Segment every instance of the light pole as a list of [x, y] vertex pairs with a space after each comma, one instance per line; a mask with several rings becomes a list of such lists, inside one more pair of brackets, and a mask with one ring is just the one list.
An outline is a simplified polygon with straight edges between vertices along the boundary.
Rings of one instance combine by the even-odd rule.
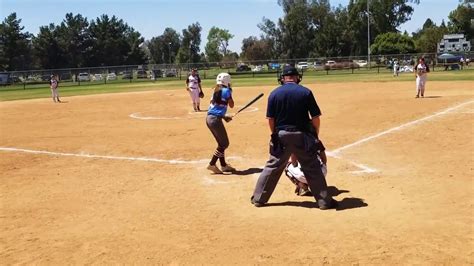
[[368, 40], [368, 48], [367, 46], [368, 52], [368, 62], [369, 70], [371, 65], [370, 56], [371, 53], [370, 48], [370, 11], [369, 6], [370, 0], [367, 0], [367, 20], [368, 26], [367, 24]]
[[192, 60], [191, 61], [192, 57], [192, 45], [190, 42], [189, 47], [189, 54], [188, 65], [188, 69], [190, 69]]
[[171, 60], [171, 44], [173, 43], [169, 42], [168, 44], [169, 50], [169, 62], [170, 66], [172, 61]]

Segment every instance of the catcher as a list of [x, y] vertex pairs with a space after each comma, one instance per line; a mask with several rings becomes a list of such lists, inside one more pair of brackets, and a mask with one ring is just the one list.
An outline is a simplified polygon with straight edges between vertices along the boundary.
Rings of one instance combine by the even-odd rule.
[[201, 111], [200, 108], [200, 98], [203, 98], [204, 96], [201, 85], [201, 80], [198, 74], [197, 73], [197, 69], [193, 68], [191, 72], [191, 73], [186, 80], [186, 89], [189, 93], [191, 97], [193, 104], [193, 108], [195, 112], [197, 112]]
[[[302, 196], [313, 196], [310, 190], [306, 179], [302, 170], [301, 171], [301, 166], [294, 154], [291, 154], [290, 160], [285, 169], [285, 173], [292, 183], [296, 184], [295, 194]], [[327, 172], [327, 158], [325, 152], [325, 148], [321, 141], [317, 139], [317, 148], [318, 150], [316, 155], [320, 163], [322, 172], [326, 178]]]

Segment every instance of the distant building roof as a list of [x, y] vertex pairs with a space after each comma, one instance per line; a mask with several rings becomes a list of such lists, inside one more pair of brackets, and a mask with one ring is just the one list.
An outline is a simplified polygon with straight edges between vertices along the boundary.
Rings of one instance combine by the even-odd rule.
[[445, 34], [444, 36], [443, 34], [443, 39], [463, 39], [465, 38], [464, 34]]

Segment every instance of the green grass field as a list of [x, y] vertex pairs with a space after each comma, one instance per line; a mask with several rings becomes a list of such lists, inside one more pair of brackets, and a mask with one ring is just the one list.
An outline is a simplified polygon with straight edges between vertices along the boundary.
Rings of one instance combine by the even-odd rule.
[[[184, 79], [178, 80], [175, 79], [171, 80], [159, 80], [155, 81], [143, 80], [130, 82], [126, 81], [121, 81], [105, 84], [83, 84], [79, 86], [73, 83], [66, 83], [60, 84], [59, 91], [61, 97], [96, 94], [141, 91], [174, 89], [185, 88], [185, 83]], [[304, 73], [302, 84], [319, 83], [352, 82], [380, 82], [401, 81], [414, 82], [414, 73], [401, 73], [399, 77], [393, 77], [391, 72], [386, 69], [380, 69], [380, 74], [376, 68], [370, 71], [363, 69], [355, 70], [353, 74], [351, 70], [325, 71], [308, 71]], [[47, 98], [50, 97], [50, 90], [45, 83], [36, 85], [29, 85], [25, 88], [21, 85], [0, 87], [0, 101], [7, 101], [25, 99]], [[246, 74], [232, 75], [232, 83], [234, 87], [247, 86], [277, 86], [277, 77], [275, 73], [261, 74], [253, 75], [252, 73]], [[428, 81], [451, 81], [466, 80], [474, 81], [474, 68], [458, 71], [441, 71], [440, 69], [429, 74]], [[207, 79], [203, 79], [203, 88], [211, 88], [215, 83], [214, 79], [208, 75]]]

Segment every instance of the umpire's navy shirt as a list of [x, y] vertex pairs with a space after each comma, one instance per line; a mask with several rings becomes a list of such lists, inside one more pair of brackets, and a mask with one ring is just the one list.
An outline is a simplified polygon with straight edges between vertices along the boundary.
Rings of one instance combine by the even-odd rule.
[[268, 99], [267, 114], [266, 113], [267, 118], [274, 118], [275, 122], [275, 128], [281, 130], [289, 128], [296, 129], [303, 131], [307, 130], [310, 119], [309, 114], [311, 117], [316, 117], [321, 115], [320, 109], [316, 102], [311, 90], [295, 83], [289, 82], [275, 89], [270, 95]]

